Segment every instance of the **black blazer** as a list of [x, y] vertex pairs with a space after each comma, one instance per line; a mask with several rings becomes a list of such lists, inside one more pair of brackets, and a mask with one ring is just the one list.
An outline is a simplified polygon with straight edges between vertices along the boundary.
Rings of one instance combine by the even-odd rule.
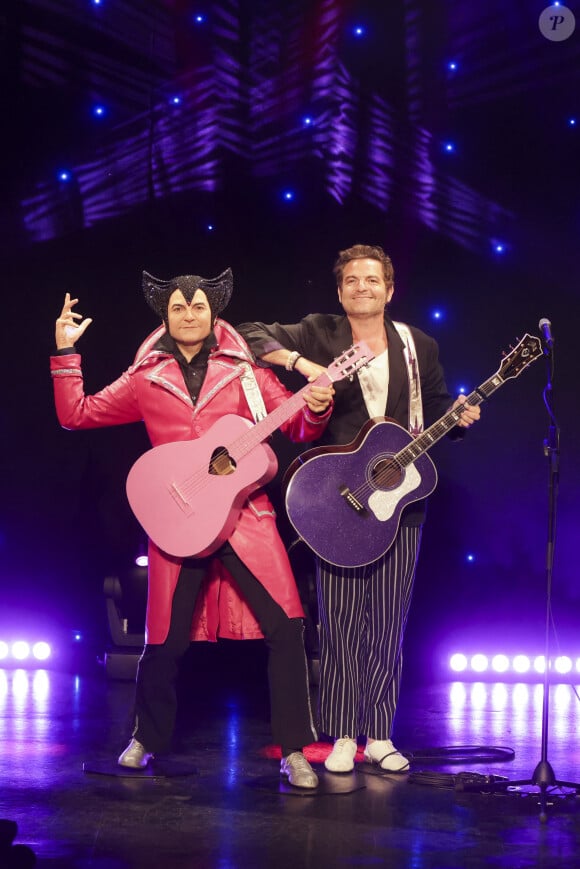
[[[296, 324], [285, 325], [280, 323], [266, 324], [258, 322], [242, 324], [236, 327], [243, 336], [258, 359], [269, 352], [283, 348], [297, 351], [306, 358], [325, 367], [353, 344], [352, 330], [347, 316], [327, 314], [310, 314]], [[438, 346], [435, 340], [419, 329], [410, 327], [414, 339], [419, 367], [425, 428], [446, 413], [452, 403], [438, 356]], [[359, 380], [356, 375], [351, 382], [347, 379], [335, 383], [334, 409], [325, 432], [316, 445], [351, 443], [369, 418]], [[388, 395], [384, 415], [393, 419], [405, 428], [409, 427], [408, 411], [409, 393], [407, 368], [403, 352], [403, 343], [389, 316], [385, 314], [385, 324], [388, 339], [389, 381]], [[425, 502], [417, 502], [408, 506], [401, 517], [402, 524], [421, 524], [424, 518]]]

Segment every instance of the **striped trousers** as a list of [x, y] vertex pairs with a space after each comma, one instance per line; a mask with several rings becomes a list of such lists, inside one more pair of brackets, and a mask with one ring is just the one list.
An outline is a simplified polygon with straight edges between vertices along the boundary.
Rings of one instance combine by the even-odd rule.
[[391, 735], [401, 682], [403, 637], [410, 606], [422, 527], [401, 527], [393, 544], [385, 555], [371, 564], [360, 568], [339, 568], [317, 558], [317, 580], [320, 632], [319, 726], [321, 731], [334, 738], [364, 736], [375, 739], [389, 739]]

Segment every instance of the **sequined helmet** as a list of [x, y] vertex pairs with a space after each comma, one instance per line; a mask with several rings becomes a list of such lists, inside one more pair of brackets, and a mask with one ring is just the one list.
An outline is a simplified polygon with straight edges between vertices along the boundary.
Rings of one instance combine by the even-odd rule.
[[205, 293], [214, 319], [228, 306], [233, 290], [233, 274], [229, 267], [215, 278], [206, 278], [196, 275], [183, 275], [174, 277], [166, 281], [155, 277], [143, 270], [142, 281], [143, 291], [147, 302], [154, 312], [166, 322], [169, 300], [174, 290], [180, 290], [189, 305], [196, 291], [200, 289]]

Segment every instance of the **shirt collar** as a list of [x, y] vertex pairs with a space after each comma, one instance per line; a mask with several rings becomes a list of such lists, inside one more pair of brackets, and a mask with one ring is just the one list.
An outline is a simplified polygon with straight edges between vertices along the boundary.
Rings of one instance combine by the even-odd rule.
[[[160, 350], [168, 353], [174, 356], [180, 363], [188, 364], [186, 360], [172, 336], [166, 331], [158, 340], [155, 345], [155, 350]], [[207, 359], [212, 349], [219, 345], [213, 330], [205, 339], [199, 352], [191, 361], [192, 364], [201, 359]]]

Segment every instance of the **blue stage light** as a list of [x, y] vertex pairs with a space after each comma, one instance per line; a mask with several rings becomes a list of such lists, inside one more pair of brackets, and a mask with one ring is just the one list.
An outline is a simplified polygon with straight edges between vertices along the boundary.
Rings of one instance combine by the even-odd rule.
[[206, 15], [202, 13], [199, 13], [194, 16], [194, 20], [196, 24], [203, 24], [205, 23], [207, 19]]
[[577, 122], [575, 117], [571, 117], [568, 121], [569, 126], [576, 126], [576, 124]]
[[360, 38], [366, 35], [366, 28], [362, 25], [357, 25], [353, 27], [353, 31], [352, 31], [355, 37]]
[[431, 314], [431, 318], [435, 321], [442, 321], [444, 318], [444, 312], [440, 309], [434, 309]]
[[174, 105], [180, 105], [181, 103], [181, 97], [177, 95], [176, 95], [171, 98], [171, 103]]
[[214, 225], [210, 223], [211, 224], [207, 224], [207, 230], [209, 231], [213, 231], [215, 227], [214, 226]]
[[452, 142], [448, 141], [443, 143], [443, 148], [446, 152], [450, 153], [455, 151], [455, 144]]
[[469, 563], [474, 563], [476, 559], [474, 554], [472, 553], [468, 553], [466, 556], [466, 561]]
[[68, 182], [71, 178], [71, 173], [67, 170], [60, 170], [58, 173], [58, 179], [63, 182]]
[[304, 126], [312, 126], [314, 122], [313, 118], [309, 115], [305, 115], [302, 120]]
[[457, 62], [455, 61], [449, 61], [447, 65], [448, 70], [453, 72], [457, 70], [458, 66]]
[[93, 115], [96, 117], [103, 117], [106, 113], [106, 108], [102, 105], [97, 105], [93, 107]]
[[290, 190], [285, 190], [282, 195], [283, 199], [286, 201], [291, 201], [293, 200], [295, 196], [294, 191]]

